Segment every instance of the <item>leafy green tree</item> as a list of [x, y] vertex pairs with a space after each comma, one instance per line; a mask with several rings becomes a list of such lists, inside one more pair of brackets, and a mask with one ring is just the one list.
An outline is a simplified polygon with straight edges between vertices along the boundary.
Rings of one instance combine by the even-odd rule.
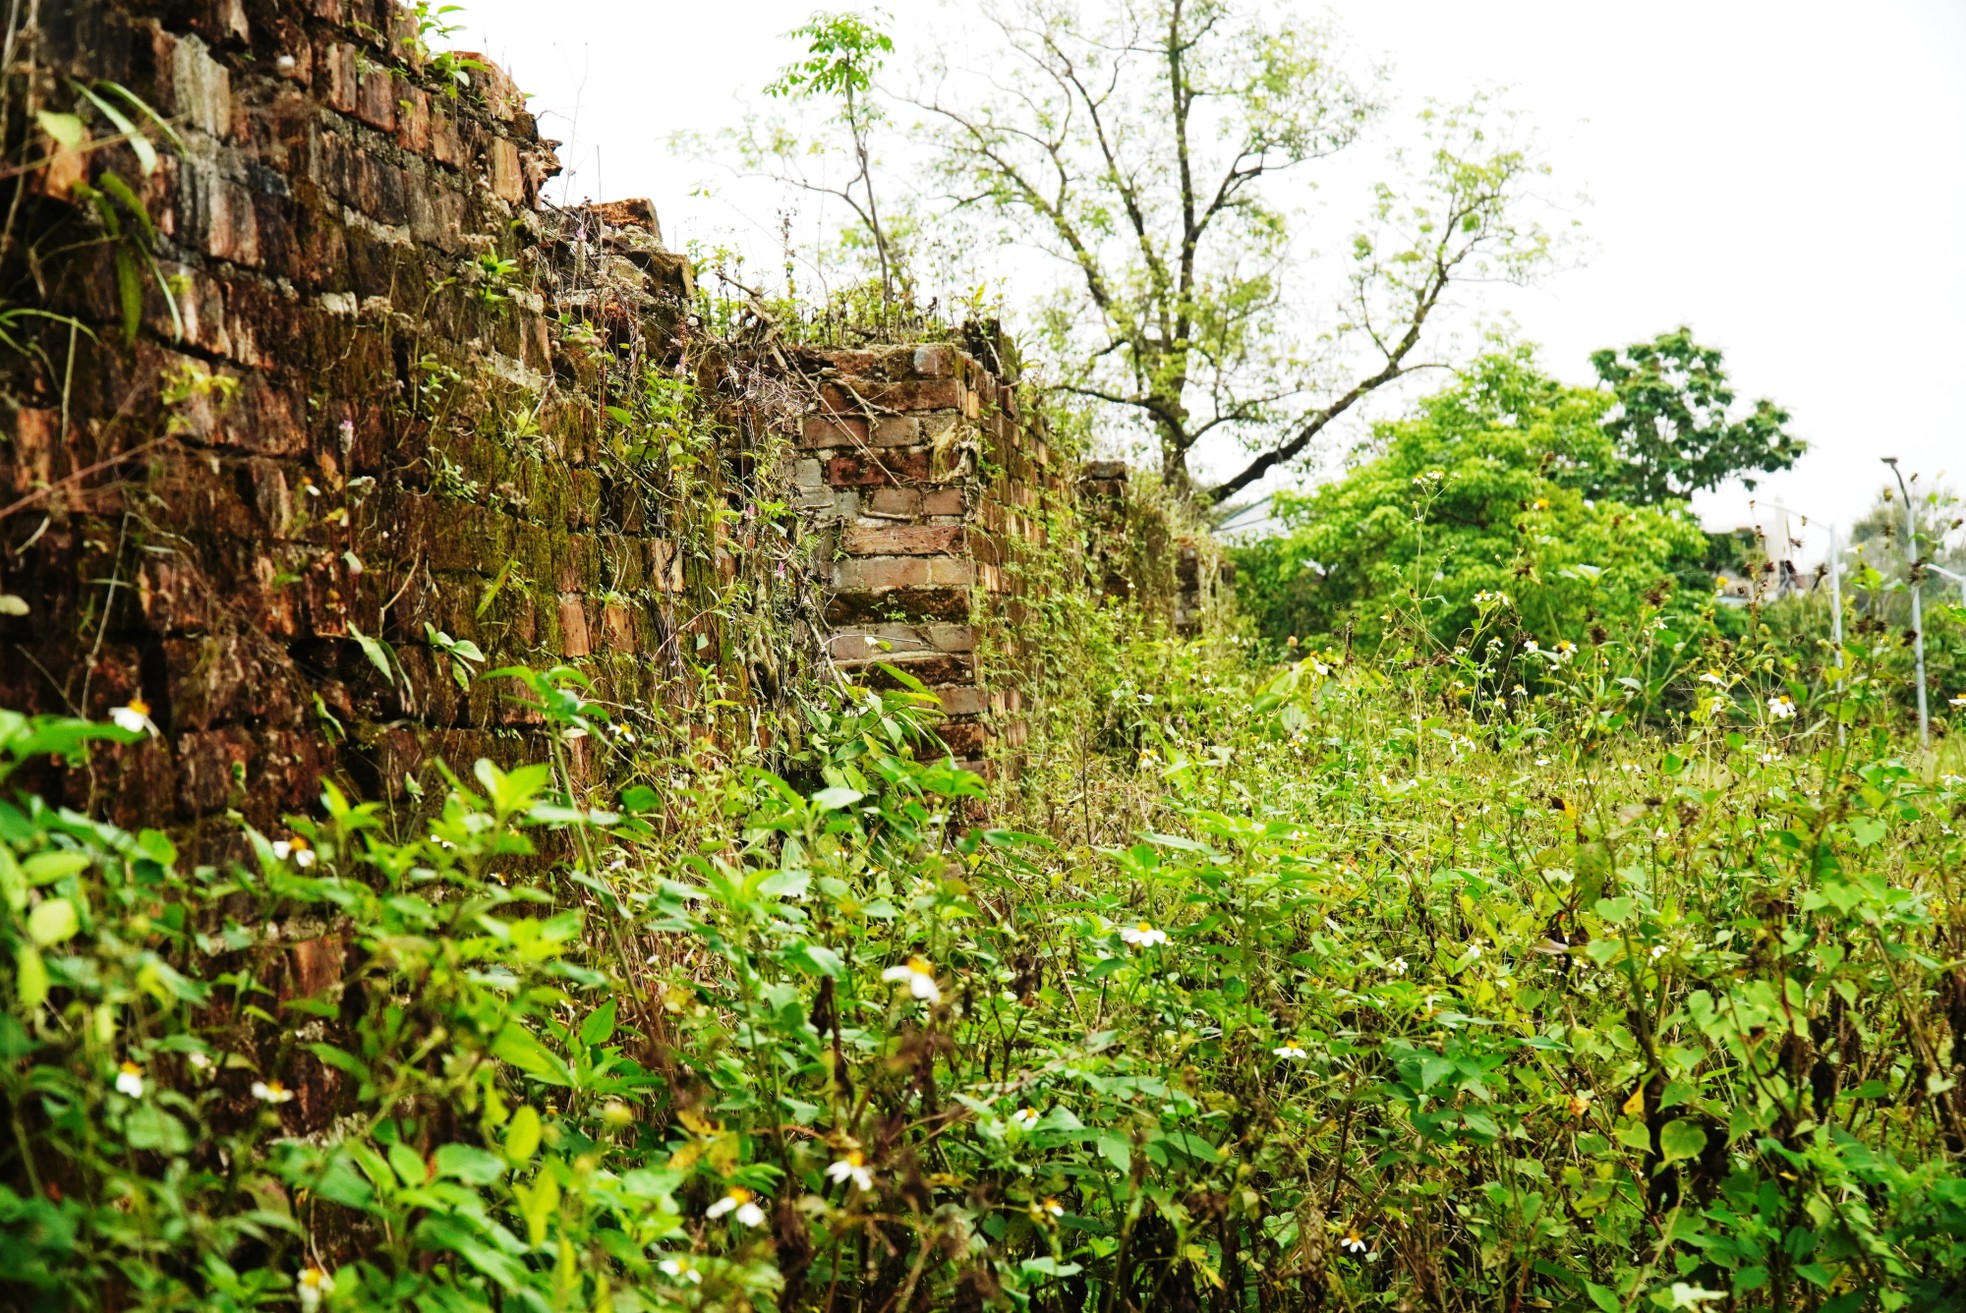
[[1234, 0], [1015, 0], [992, 12], [1003, 44], [976, 78], [946, 77], [918, 102], [943, 127], [941, 168], [958, 209], [982, 214], [1006, 236], [1054, 257], [1067, 271], [1044, 320], [1067, 394], [1116, 408], [1151, 432], [1168, 482], [1190, 488], [1192, 452], [1207, 438], [1230, 438], [1244, 450], [1236, 468], [1202, 495], [1218, 503], [1303, 454], [1329, 426], [1374, 392], [1426, 363], [1418, 349], [1453, 288], [1467, 281], [1527, 278], [1547, 259], [1549, 236], [1522, 216], [1539, 166], [1509, 138], [1509, 118], [1486, 100], [1423, 113], [1424, 153], [1398, 161], [1408, 181], [1382, 185], [1356, 234], [1330, 322], [1312, 324], [1304, 308], [1322, 299], [1306, 283], [1301, 236], [1280, 182], [1354, 146], [1381, 109], [1376, 87], [1342, 68], [1326, 30]]
[[[1735, 393], [1728, 380], [1721, 351], [1695, 343], [1689, 328], [1682, 326], [1642, 344], [1593, 352], [1591, 363], [1616, 400], [1616, 407], [1605, 419], [1606, 428], [1615, 443], [1621, 463], [1599, 492], [1635, 503], [1657, 504], [1715, 488], [1730, 477], [1750, 471], [1769, 472], [1791, 468], [1808, 445], [1788, 431], [1789, 413], [1766, 398], [1756, 401], [1744, 416], [1734, 417]], [[1756, 481], [1750, 476], [1743, 481], [1752, 489]]]
[[1502, 595], [1528, 634], [1549, 643], [1580, 640], [1592, 626], [1616, 627], [1637, 617], [1646, 596], [1669, 591], [1676, 574], [1696, 572], [1708, 539], [1682, 506], [1635, 506], [1590, 495], [1617, 468], [1618, 455], [1602, 422], [1613, 400], [1601, 391], [1564, 385], [1543, 374], [1528, 347], [1478, 358], [1451, 386], [1423, 400], [1414, 416], [1376, 426], [1372, 455], [1340, 478], [1305, 495], [1279, 494], [1276, 513], [1288, 532], [1240, 551], [1237, 577], [1244, 602], [1272, 638], [1353, 635], [1373, 643], [1397, 610], [1418, 615], [1438, 640], [1449, 645], [1474, 623], [1486, 596]]

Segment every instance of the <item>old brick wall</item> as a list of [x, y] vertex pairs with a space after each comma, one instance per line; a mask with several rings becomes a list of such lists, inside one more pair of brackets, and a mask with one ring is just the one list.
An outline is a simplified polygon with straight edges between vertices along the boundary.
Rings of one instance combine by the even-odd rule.
[[1154, 482], [1142, 486], [1123, 461], [1094, 460], [1080, 466], [1074, 494], [1086, 531], [1085, 547], [1091, 584], [1104, 596], [1136, 604], [1169, 624], [1177, 633], [1191, 634], [1201, 629], [1210, 608], [1221, 605], [1228, 592], [1232, 565], [1196, 515]]
[[993, 739], [1012, 749], [1023, 743], [1022, 692], [1015, 679], [1016, 653], [986, 672], [979, 661], [979, 639], [985, 626], [1009, 633], [1024, 576], [1011, 567], [1018, 553], [1043, 548], [1047, 530], [1037, 508], [1043, 497], [1063, 495], [1070, 487], [1039, 426], [1023, 409], [1009, 346], [992, 334], [966, 341], [814, 354], [819, 390], [802, 424], [797, 479], [801, 508], [815, 519], [828, 578], [828, 654], [837, 669], [878, 685], [903, 672], [932, 691], [946, 716], [941, 735], [958, 757], [979, 768]]
[[[0, 468], [0, 589], [26, 610], [0, 619], [0, 706], [96, 716], [138, 697], [163, 735], [46, 782], [57, 798], [122, 820], [191, 829], [233, 811], [264, 827], [314, 802], [322, 776], [338, 773], [369, 797], [390, 797], [431, 758], [539, 756], [528, 714], [487, 682], [460, 693], [424, 626], [476, 641], [495, 661], [577, 661], [597, 676], [602, 698], [625, 706], [690, 704], [706, 669], [752, 708], [738, 735], [768, 743], [817, 601], [801, 601], [794, 540], [755, 514], [779, 480], [755, 398], [710, 397], [711, 449], [690, 452], [686, 478], [664, 455], [623, 455], [609, 408], [653, 366], [679, 362], [687, 266], [664, 250], [645, 204], [558, 213], [538, 206], [538, 187], [557, 165], [513, 86], [496, 69], [476, 69], [456, 97], [417, 56], [404, 11], [383, 0], [74, 0], [41, 5], [32, 88], [8, 91], [65, 110], [75, 81], [128, 88], [175, 127], [153, 171], [124, 144], [60, 152], [27, 178], [6, 272], [7, 296], [78, 320], [79, 330], [37, 320], [31, 350], [7, 355]], [[154, 270], [143, 260], [141, 330], [126, 344], [116, 252], [90, 211], [109, 174], [130, 184], [155, 224]], [[385, 642], [395, 657], [386, 679], [359, 637]]]
[[[539, 759], [536, 718], [490, 681], [459, 689], [430, 632], [478, 643], [493, 663], [577, 664], [623, 716], [648, 707], [727, 748], [779, 746], [796, 731], [792, 692], [830, 670], [883, 682], [885, 663], [933, 690], [947, 716], [945, 738], [972, 765], [1024, 734], [1017, 665], [1025, 555], [1045, 546], [1045, 499], [1071, 498], [1075, 484], [1021, 400], [1015, 352], [993, 329], [885, 349], [738, 348], [693, 337], [688, 264], [667, 250], [645, 201], [556, 210], [538, 197], [557, 165], [515, 87], [494, 67], [442, 67], [418, 47], [407, 12], [385, 0], [43, 0], [26, 85], [9, 85], [10, 123], [37, 107], [84, 112], [98, 136], [76, 151], [32, 136], [12, 142], [21, 201], [0, 262], [0, 304], [30, 303], [76, 322], [32, 320], [23, 350], [0, 356], [0, 595], [15, 599], [0, 616], [0, 707], [101, 717], [134, 698], [148, 704], [160, 736], [36, 783], [63, 803], [224, 843], [238, 814], [264, 829], [313, 804], [324, 776], [384, 801], [400, 797], [434, 761]], [[75, 85], [124, 88], [169, 121], [154, 167], [86, 110]], [[110, 241], [100, 211], [119, 180], [140, 199], [153, 239]], [[573, 768], [597, 779], [609, 745], [573, 743]], [[142, 312], [128, 341], [121, 322], [133, 287]], [[760, 509], [789, 499], [799, 507], [790, 523]]]

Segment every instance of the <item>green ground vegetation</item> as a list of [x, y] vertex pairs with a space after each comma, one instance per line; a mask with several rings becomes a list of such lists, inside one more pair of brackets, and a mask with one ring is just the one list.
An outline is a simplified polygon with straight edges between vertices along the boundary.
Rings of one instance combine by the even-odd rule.
[[[612, 755], [626, 789], [577, 790], [558, 767], [460, 766], [432, 815], [396, 813], [336, 793], [224, 869], [186, 866], [162, 833], [128, 834], [15, 791], [0, 809], [0, 1090], [10, 1125], [0, 1144], [0, 1281], [15, 1308], [390, 1309], [1926, 1309], [1960, 1307], [1966, 1280], [1966, 966], [1960, 899], [1966, 788], [1953, 739], [1923, 757], [1905, 745], [1882, 639], [1806, 663], [1772, 626], [1723, 641], [1667, 608], [1606, 639], [1523, 646], [1517, 602], [1483, 604], [1444, 656], [1428, 619], [1391, 624], [1373, 649], [1270, 657], [1226, 616], [1185, 639], [1118, 605], [1058, 613], [1075, 638], [1019, 781], [988, 784], [936, 755], [915, 693], [816, 692], [800, 756], [777, 763], [646, 745], [568, 669], [484, 675]], [[149, 731], [1, 717], [6, 769]], [[317, 994], [283, 997], [271, 982], [292, 941], [330, 934], [349, 947], [349, 970]], [[325, 1133], [289, 1134], [293, 1090], [332, 1088], [342, 1112]]]

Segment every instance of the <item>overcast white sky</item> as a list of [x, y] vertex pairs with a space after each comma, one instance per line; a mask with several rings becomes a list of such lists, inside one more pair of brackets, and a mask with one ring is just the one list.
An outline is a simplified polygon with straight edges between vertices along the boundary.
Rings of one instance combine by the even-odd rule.
[[[1540, 130], [1562, 190], [1587, 194], [1588, 262], [1532, 288], [1490, 292], [1483, 310], [1510, 316], [1560, 376], [1588, 383], [1590, 349], [1644, 339], [1684, 321], [1724, 352], [1742, 396], [1769, 395], [1788, 407], [1813, 449], [1793, 471], [1766, 479], [1759, 495], [1844, 524], [1862, 514], [1887, 475], [1878, 457], [1897, 454], [1906, 470], [1966, 484], [1966, 410], [1956, 396], [1966, 355], [1966, 0], [1657, 0], [1641, 5], [1554, 0], [1339, 0], [1304, 11], [1333, 14], [1359, 53], [1391, 63], [1394, 91], [1408, 109], [1427, 95], [1454, 100], [1478, 85], [1506, 84]], [[456, 44], [481, 49], [506, 66], [530, 93], [547, 135], [562, 138], [571, 198], [653, 197], [671, 245], [770, 232], [770, 196], [708, 200], [688, 195], [706, 170], [669, 152], [672, 131], [724, 127], [794, 51], [780, 36], [819, 7], [854, 8], [853, 0], [467, 0]], [[891, 0], [905, 61], [910, 37], [954, 15], [932, 0]], [[1747, 522], [1749, 494], [1731, 487], [1697, 504], [1711, 528]]]

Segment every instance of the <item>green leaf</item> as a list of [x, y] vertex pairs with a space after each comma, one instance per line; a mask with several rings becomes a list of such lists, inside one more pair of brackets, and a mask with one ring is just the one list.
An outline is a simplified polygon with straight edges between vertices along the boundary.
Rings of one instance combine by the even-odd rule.
[[812, 802], [820, 811], [829, 811], [848, 807], [861, 800], [866, 796], [863, 792], [846, 787], [834, 786], [822, 790], [812, 795]]
[[836, 952], [824, 946], [800, 941], [787, 946], [784, 951], [785, 961], [807, 974], [838, 979], [844, 975], [844, 962]]
[[1887, 826], [1884, 820], [1874, 817], [1865, 817], [1850, 820], [1849, 827], [1853, 842], [1860, 848], [1873, 847], [1883, 839], [1887, 831]]
[[127, 142], [136, 157], [146, 177], [154, 172], [159, 159], [154, 146], [126, 115], [87, 85], [80, 82], [72, 84], [127, 138]]
[[344, 1152], [337, 1152], [329, 1161], [328, 1165], [312, 1182], [313, 1192], [320, 1197], [349, 1208], [366, 1211], [375, 1203], [375, 1190], [356, 1172], [352, 1159]]
[[41, 110], [36, 113], [37, 122], [46, 134], [64, 148], [71, 150], [78, 149], [85, 140], [86, 132], [83, 122], [77, 115], [46, 110]]
[[615, 1032], [617, 1009], [616, 1002], [611, 999], [589, 1014], [582, 1024], [579, 1032], [582, 1043], [591, 1047], [605, 1045]]
[[167, 1154], [182, 1154], [190, 1148], [190, 1137], [183, 1123], [169, 1113], [149, 1102], [139, 1102], [130, 1112], [124, 1122], [124, 1138], [129, 1147], [140, 1150], [151, 1150]]
[[348, 626], [350, 635], [358, 644], [371, 664], [393, 685], [395, 678], [387, 647], [377, 639], [363, 633], [351, 621]]
[[1685, 1119], [1675, 1119], [1667, 1124], [1660, 1132], [1660, 1146], [1663, 1157], [1669, 1163], [1698, 1157], [1706, 1149], [1707, 1137], [1705, 1130], [1695, 1122]]
[[535, 1078], [548, 1083], [562, 1086], [571, 1085], [571, 1077], [564, 1063], [541, 1044], [537, 1037], [516, 1024], [508, 1024], [499, 1033], [491, 1045], [492, 1055]]
[[49, 884], [87, 869], [93, 860], [88, 853], [74, 851], [51, 851], [34, 854], [21, 864], [30, 885], [39, 886]]
[[66, 898], [51, 898], [41, 902], [30, 912], [28, 922], [29, 933], [36, 946], [46, 946], [62, 942], [73, 936], [79, 930], [79, 919], [75, 906]]
[[26, 909], [29, 888], [25, 873], [15, 859], [11, 849], [0, 843], [0, 899], [11, 912], [18, 913]]
[[539, 1113], [530, 1105], [521, 1105], [513, 1115], [505, 1133], [504, 1152], [508, 1161], [516, 1166], [528, 1162], [537, 1150], [542, 1138], [542, 1123]]
[[31, 942], [18, 945], [16, 968], [16, 991], [20, 1006], [26, 1009], [36, 1008], [47, 999], [50, 989], [50, 979], [42, 956]]
[[509, 1292], [517, 1289], [527, 1276], [526, 1268], [514, 1257], [503, 1252], [471, 1229], [462, 1216], [432, 1213], [420, 1222], [413, 1233], [417, 1242], [427, 1249], [448, 1251], [456, 1254]]
[[796, 899], [805, 895], [810, 883], [810, 873], [802, 870], [776, 870], [758, 883], [758, 893], [765, 897], [783, 899]]
[[134, 343], [141, 329], [143, 308], [143, 294], [140, 271], [134, 257], [125, 245], [118, 244], [113, 254], [119, 302], [122, 314], [122, 326], [126, 342]]
[[393, 1171], [407, 1186], [418, 1186], [426, 1181], [428, 1173], [425, 1161], [422, 1155], [408, 1145], [398, 1142], [388, 1146], [387, 1159]]
[[489, 1185], [499, 1179], [506, 1170], [506, 1163], [498, 1156], [478, 1147], [450, 1142], [438, 1148], [434, 1156], [438, 1176], [456, 1179], [473, 1186]]

